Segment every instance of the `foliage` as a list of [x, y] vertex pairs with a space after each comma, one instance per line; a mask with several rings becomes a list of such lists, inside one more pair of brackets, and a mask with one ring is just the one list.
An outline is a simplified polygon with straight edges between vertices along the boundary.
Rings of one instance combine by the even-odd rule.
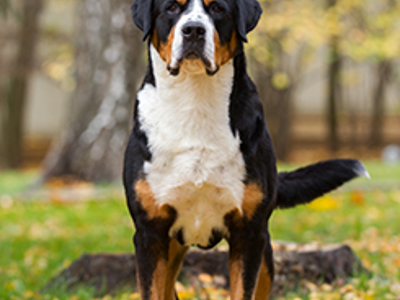
[[0, 16], [5, 17], [3, 18], [7, 17], [9, 10], [10, 12], [11, 6], [10, 0], [4, 0], [0, 2]]
[[264, 15], [250, 42], [250, 46], [257, 60], [265, 65], [271, 65], [279, 63], [273, 49], [279, 46], [284, 52], [294, 54], [306, 46], [309, 51], [305, 52], [303, 63], [310, 62], [313, 54], [321, 47], [329, 47], [331, 36], [339, 36], [339, 47], [340, 55], [356, 61], [377, 61], [395, 58], [400, 54], [400, 44], [396, 42], [400, 37], [399, 27], [400, 23], [400, 7], [395, 0], [384, 0], [379, 2], [364, 0], [339, 0], [329, 7], [327, 1], [302, 0], [298, 1], [280, 0], [263, 0], [262, 2], [264, 10]]
[[[52, 277], [84, 253], [89, 252], [131, 252], [133, 228], [124, 200], [120, 197], [110, 198], [106, 201], [77, 201], [61, 202], [58, 198], [47, 201], [31, 201], [24, 195], [23, 201], [16, 191], [35, 177], [33, 173], [26, 173], [19, 177], [17, 173], [0, 174], [0, 254], [0, 299], [68, 299], [72, 300], [91, 299], [93, 291], [85, 289], [80, 290], [73, 295], [60, 291], [53, 295], [39, 295], [38, 291]], [[344, 191], [336, 192], [309, 205], [292, 210], [278, 211], [273, 215], [271, 222], [272, 239], [277, 240], [286, 240], [295, 242], [348, 243], [362, 259], [363, 264], [373, 272], [373, 278], [358, 276], [349, 282], [340, 281], [332, 285], [316, 286], [306, 282], [306, 288], [288, 294], [284, 299], [396, 299], [400, 296], [400, 218], [400, 195], [399, 186], [384, 192], [376, 189], [369, 189], [370, 182], [365, 179], [360, 179]], [[178, 292], [182, 299], [227, 299], [228, 293], [223, 290], [213, 288], [210, 283], [216, 279], [201, 275], [198, 287], [178, 285]], [[400, 167], [384, 166], [376, 162], [366, 164], [372, 177], [378, 180], [388, 180], [400, 177]], [[109, 296], [102, 299], [119, 300], [138, 299], [138, 293]]]

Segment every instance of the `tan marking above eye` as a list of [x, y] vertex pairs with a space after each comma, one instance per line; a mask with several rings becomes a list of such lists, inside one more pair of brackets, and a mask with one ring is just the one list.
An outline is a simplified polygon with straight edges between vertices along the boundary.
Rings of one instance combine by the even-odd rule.
[[184, 5], [186, 4], [187, 0], [176, 0], [176, 2], [183, 6]]
[[215, 1], [216, 0], [203, 0], [204, 4], [207, 6], [211, 4], [211, 3]]

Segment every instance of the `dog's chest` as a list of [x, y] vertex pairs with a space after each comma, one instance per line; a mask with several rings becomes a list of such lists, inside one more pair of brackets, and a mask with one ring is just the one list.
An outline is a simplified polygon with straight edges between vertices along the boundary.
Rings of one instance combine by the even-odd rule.
[[241, 208], [244, 187], [243, 182], [245, 170], [243, 158], [240, 149], [240, 139], [232, 134], [229, 124], [229, 101], [230, 85], [226, 83], [220, 87], [212, 86], [214, 80], [225, 82], [220, 78], [206, 78], [205, 82], [188, 80], [163, 89], [163, 85], [155, 87], [148, 85], [139, 93], [139, 113], [141, 125], [148, 138], [149, 147], [152, 153], [152, 161], [144, 164], [144, 172], [155, 198], [156, 205], [161, 206], [165, 204], [171, 205], [177, 212], [177, 218], [170, 231], [170, 235], [175, 236], [179, 231], [187, 245], [196, 244], [208, 246], [213, 230], [223, 234], [227, 233], [224, 223], [224, 215], [236, 208]]

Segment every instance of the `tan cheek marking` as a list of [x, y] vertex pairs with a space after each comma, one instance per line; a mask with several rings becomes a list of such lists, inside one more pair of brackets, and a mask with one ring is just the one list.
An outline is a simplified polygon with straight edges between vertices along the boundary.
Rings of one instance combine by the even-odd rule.
[[222, 46], [220, 41], [219, 36], [217, 31], [214, 31], [215, 56], [215, 61], [218, 66], [222, 66], [223, 65], [227, 62], [234, 57], [236, 48], [237, 46], [237, 39], [236, 32], [234, 32], [230, 41], [230, 42]]
[[244, 190], [244, 195], [242, 205], [242, 210], [245, 216], [249, 219], [251, 219], [257, 207], [261, 202], [263, 200], [264, 196], [259, 186], [258, 185], [253, 183], [246, 186]]
[[159, 40], [156, 29], [154, 31], [152, 37], [152, 43], [155, 48], [158, 52], [161, 58], [169, 65], [171, 61], [172, 55], [172, 46], [174, 37], [175, 25], [171, 30], [167, 40], [164, 44]]
[[149, 184], [144, 180], [140, 180], [136, 182], [136, 183], [134, 188], [137, 196], [137, 200], [142, 206], [149, 216], [150, 219], [157, 217], [164, 219], [170, 217], [170, 208], [167, 204], [160, 207], [156, 206], [154, 195]]

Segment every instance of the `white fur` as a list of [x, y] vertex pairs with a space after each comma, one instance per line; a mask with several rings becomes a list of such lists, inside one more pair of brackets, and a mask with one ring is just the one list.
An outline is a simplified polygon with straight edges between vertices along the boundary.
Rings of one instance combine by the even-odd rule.
[[371, 179], [371, 177], [369, 173], [365, 167], [362, 163], [358, 161], [356, 164], [355, 168], [354, 166], [354, 171], [357, 175], [361, 177], [365, 177], [369, 179]]
[[205, 36], [205, 40], [204, 55], [207, 60], [211, 63], [211, 70], [215, 70], [216, 66], [214, 56], [215, 49], [214, 40], [214, 28], [213, 23], [211, 19], [204, 9], [202, 0], [192, 0], [189, 7], [187, 12], [183, 14], [175, 26], [174, 35], [172, 46], [172, 56], [170, 66], [172, 68], [177, 68], [182, 55], [183, 38], [182, 31], [183, 26], [189, 22], [197, 22], [201, 23], [204, 27], [206, 31]]
[[241, 209], [244, 186], [243, 182], [245, 171], [244, 162], [239, 148], [240, 144], [239, 137], [234, 137], [229, 126], [229, 99], [232, 88], [234, 71], [232, 61], [222, 66], [218, 73], [211, 77], [203, 73], [197, 74], [182, 72], [176, 77], [170, 76], [165, 67], [165, 63], [151, 45], [151, 53], [156, 81], [156, 87], [148, 84], [138, 93], [140, 122], [147, 135], [152, 156], [152, 161], [145, 164], [145, 172], [158, 205], [170, 204], [178, 211], [178, 218], [170, 231], [170, 236], [182, 227], [185, 240], [188, 245], [195, 244], [206, 246], [213, 228], [226, 232], [223, 218], [225, 214], [235, 208]]

